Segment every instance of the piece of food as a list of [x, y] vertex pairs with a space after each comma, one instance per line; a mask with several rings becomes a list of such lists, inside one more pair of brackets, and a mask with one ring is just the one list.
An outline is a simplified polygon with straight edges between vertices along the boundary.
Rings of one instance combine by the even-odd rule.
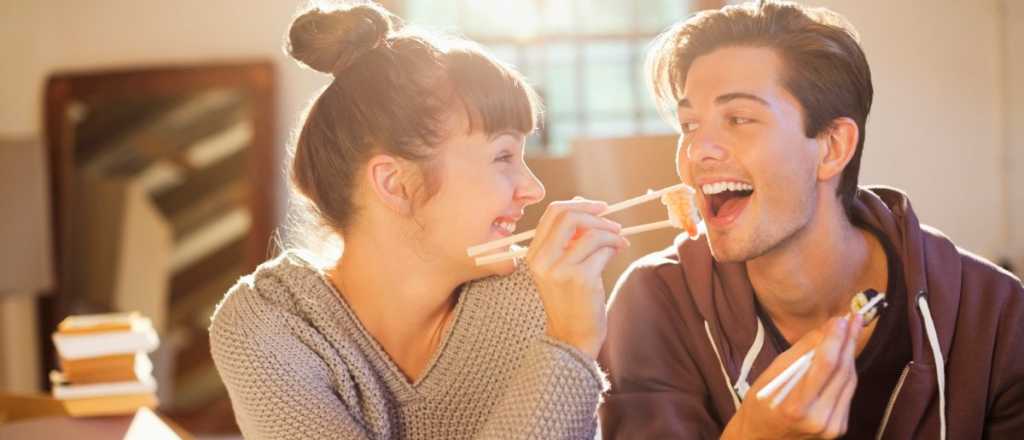
[[687, 187], [682, 189], [665, 193], [661, 198], [661, 202], [666, 206], [669, 215], [669, 219], [677, 228], [685, 230], [691, 239], [699, 236], [698, 226], [700, 222], [699, 214], [694, 199], [695, 191]]

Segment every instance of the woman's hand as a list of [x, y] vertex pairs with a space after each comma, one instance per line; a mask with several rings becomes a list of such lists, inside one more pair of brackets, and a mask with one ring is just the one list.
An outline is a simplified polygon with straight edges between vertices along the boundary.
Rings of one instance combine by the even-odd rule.
[[595, 358], [606, 336], [606, 296], [601, 274], [611, 258], [630, 244], [619, 233], [621, 225], [597, 216], [607, 208], [607, 204], [577, 198], [569, 201], [551, 203], [540, 220], [526, 257], [526, 262], [537, 285], [547, 316], [547, 332], [551, 337], [571, 345]]
[[[862, 326], [862, 317], [854, 314], [847, 323], [847, 318], [835, 318], [801, 338], [793, 347], [778, 356], [754, 384], [740, 408], [726, 428], [722, 438], [751, 439], [836, 438], [846, 434], [851, 400], [857, 385], [855, 362], [856, 345]], [[755, 394], [800, 357], [811, 349], [815, 350], [808, 372], [777, 407], [772, 408], [771, 404], [779, 390], [759, 400]]]

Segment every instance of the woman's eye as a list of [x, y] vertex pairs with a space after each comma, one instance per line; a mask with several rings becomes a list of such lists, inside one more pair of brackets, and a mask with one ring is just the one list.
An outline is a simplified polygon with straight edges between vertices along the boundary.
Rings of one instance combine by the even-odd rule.
[[698, 128], [698, 124], [695, 122], [684, 122], [681, 124], [681, 128], [684, 134], [686, 133], [690, 133], [694, 131]]
[[747, 124], [753, 121], [753, 120], [749, 118], [736, 116], [737, 117], [730, 117], [730, 122], [734, 125], [742, 125]]
[[505, 153], [500, 155], [494, 160], [497, 162], [505, 162], [507, 163], [512, 161], [513, 155], [511, 154]]

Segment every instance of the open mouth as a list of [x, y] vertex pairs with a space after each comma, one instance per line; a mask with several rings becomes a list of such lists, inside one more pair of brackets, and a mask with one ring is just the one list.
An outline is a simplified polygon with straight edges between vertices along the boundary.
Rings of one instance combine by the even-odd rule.
[[515, 233], [517, 220], [509, 217], [499, 217], [492, 222], [491, 229], [501, 236], [510, 236]]
[[701, 190], [704, 195], [707, 202], [707, 207], [712, 218], [727, 222], [736, 218], [746, 206], [754, 192], [753, 186], [747, 183], [739, 182], [717, 182], [702, 185]]

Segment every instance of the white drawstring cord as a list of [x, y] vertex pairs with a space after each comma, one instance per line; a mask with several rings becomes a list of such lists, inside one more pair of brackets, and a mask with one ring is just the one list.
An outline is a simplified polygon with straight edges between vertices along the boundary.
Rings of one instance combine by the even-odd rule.
[[944, 362], [938, 340], [937, 334], [929, 307], [925, 296], [922, 294], [918, 296], [918, 306], [921, 309], [927, 335], [935, 363], [937, 382], [939, 392], [940, 416], [940, 440], [946, 440], [946, 413], [945, 390], [945, 379]]
[[725, 367], [711, 333], [710, 327], [708, 321], [704, 320], [704, 324], [707, 336], [716, 355], [719, 365], [727, 386], [729, 393], [732, 398], [735, 408], [738, 411], [741, 402], [732, 388], [731, 381]]
[[748, 381], [748, 377], [755, 361], [762, 349], [764, 342], [764, 328], [760, 319], [757, 319], [757, 330], [754, 342], [744, 358], [741, 368], [740, 374], [734, 387], [739, 396], [741, 402], [745, 397], [750, 388]]

